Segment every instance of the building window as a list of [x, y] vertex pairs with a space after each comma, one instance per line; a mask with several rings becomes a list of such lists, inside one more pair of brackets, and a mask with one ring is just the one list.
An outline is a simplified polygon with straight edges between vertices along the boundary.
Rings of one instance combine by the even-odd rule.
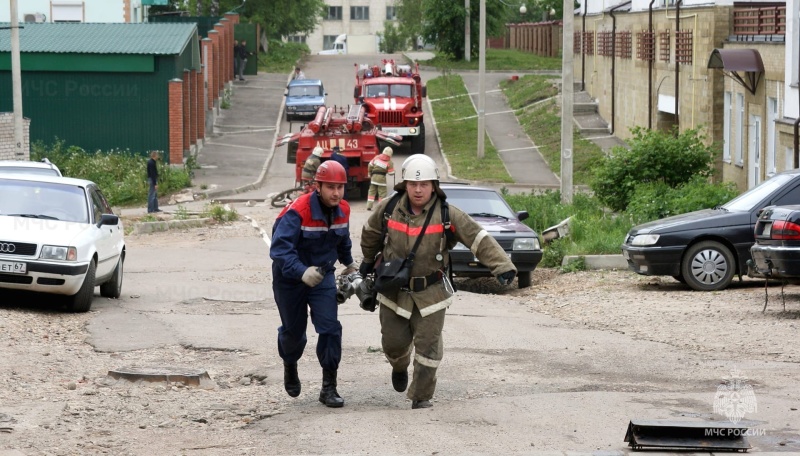
[[396, 7], [392, 6], [387, 6], [386, 9], [386, 20], [391, 20], [389, 21], [397, 20], [397, 11]]
[[329, 6], [328, 9], [328, 14], [326, 18], [326, 20], [342, 20], [342, 7], [340, 6]]
[[772, 176], [777, 172], [776, 167], [776, 131], [777, 109], [777, 98], [768, 98], [767, 103], [767, 108], [766, 112], [767, 116], [767, 125], [766, 176]]
[[730, 136], [731, 130], [731, 109], [732, 93], [727, 90], [724, 94], [723, 121], [723, 161], [727, 163], [731, 163], [731, 140]]
[[52, 22], [84, 22], [84, 1], [62, 0], [53, 0], [51, 6]]
[[369, 20], [369, 6], [351, 6], [350, 11], [350, 20]]
[[300, 35], [293, 35], [286, 37], [286, 42], [298, 43], [306, 43], [306, 36]]
[[744, 123], [745, 118], [744, 99], [744, 95], [741, 93], [737, 93], [736, 100], [737, 119], [736, 120], [737, 134], [735, 146], [736, 150], [735, 164], [741, 166], [743, 165], [743, 149], [744, 137], [746, 126]]

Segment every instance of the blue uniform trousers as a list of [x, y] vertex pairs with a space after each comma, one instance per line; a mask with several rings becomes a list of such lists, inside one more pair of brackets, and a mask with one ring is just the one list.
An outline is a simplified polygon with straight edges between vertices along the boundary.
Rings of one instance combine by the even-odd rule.
[[319, 335], [316, 350], [317, 357], [322, 368], [328, 370], [337, 370], [341, 359], [342, 326], [338, 319], [338, 309], [334, 275], [331, 271], [318, 286], [311, 288], [301, 282], [280, 280], [280, 273], [273, 262], [273, 293], [279, 312], [282, 324], [278, 329], [278, 350], [281, 357], [287, 364], [295, 364], [302, 357], [307, 341], [306, 332], [309, 313], [316, 332]]

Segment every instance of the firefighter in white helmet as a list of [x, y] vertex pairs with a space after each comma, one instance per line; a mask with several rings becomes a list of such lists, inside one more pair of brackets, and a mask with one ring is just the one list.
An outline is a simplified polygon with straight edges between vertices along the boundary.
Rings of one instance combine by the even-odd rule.
[[[381, 262], [404, 259], [408, 257], [419, 236], [423, 236], [416, 249], [408, 284], [396, 291], [379, 292], [377, 296], [382, 338], [382, 348], [392, 368], [391, 376], [393, 388], [399, 392], [407, 391], [413, 409], [430, 408], [436, 384], [436, 373], [443, 356], [442, 332], [446, 309], [452, 304], [454, 291], [449, 275], [450, 264], [448, 251], [459, 242], [468, 247], [481, 263], [491, 270], [501, 284], [510, 284], [516, 276], [516, 268], [495, 239], [468, 215], [456, 207], [447, 205], [446, 195], [439, 185], [439, 172], [434, 161], [424, 154], [415, 154], [404, 161], [401, 171], [403, 180], [393, 187], [399, 194], [378, 204], [362, 230], [361, 246], [364, 259], [359, 270], [363, 277], [373, 271], [378, 254], [382, 254]], [[390, 203], [395, 204], [388, 219], [384, 222], [384, 212]], [[412, 382], [408, 386], [408, 367], [413, 358]]]
[[324, 151], [322, 147], [317, 146], [313, 149], [312, 153], [304, 163], [301, 173], [301, 182], [308, 192], [313, 189], [316, 172], [321, 163], [321, 157]]
[[375, 157], [370, 162], [368, 166], [368, 173], [370, 177], [370, 186], [368, 191], [367, 210], [371, 210], [373, 205], [376, 201], [380, 202], [387, 194], [387, 175], [395, 176], [395, 172], [392, 159], [393, 151], [391, 147], [388, 146], [383, 149], [383, 153]]

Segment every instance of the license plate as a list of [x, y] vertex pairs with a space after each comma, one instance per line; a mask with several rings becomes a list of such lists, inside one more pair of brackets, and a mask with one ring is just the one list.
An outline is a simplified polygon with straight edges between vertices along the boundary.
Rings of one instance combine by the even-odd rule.
[[26, 274], [26, 263], [22, 262], [12, 262], [0, 261], [0, 273], [21, 274]]
[[396, 128], [389, 128], [383, 127], [382, 131], [389, 133], [399, 134], [399, 132], [400, 130]]
[[772, 224], [771, 223], [765, 225], [764, 228], [762, 235], [765, 237], [769, 237], [771, 233], [771, 228]]

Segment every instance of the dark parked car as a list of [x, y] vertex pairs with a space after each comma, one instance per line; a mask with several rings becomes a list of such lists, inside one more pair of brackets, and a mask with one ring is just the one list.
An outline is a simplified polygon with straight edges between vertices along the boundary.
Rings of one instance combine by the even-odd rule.
[[[521, 222], [530, 216], [526, 211], [515, 212], [495, 189], [455, 184], [442, 183], [441, 187], [447, 195], [447, 201], [473, 217], [489, 234], [493, 236], [504, 249], [518, 270], [518, 288], [530, 287], [532, 273], [542, 258], [542, 252], [538, 235], [533, 229]], [[459, 243], [450, 253], [454, 275], [462, 277], [492, 277], [490, 270], [480, 263], [467, 246]]]
[[756, 242], [751, 248], [752, 264], [751, 275], [755, 275], [776, 278], [800, 278], [800, 206], [777, 206], [764, 208], [756, 224], [755, 231]]
[[735, 275], [743, 275], [748, 272], [747, 262], [750, 258], [750, 248], [755, 243], [754, 228], [760, 211], [768, 206], [800, 204], [800, 170], [796, 169], [780, 173], [723, 205], [718, 207], [670, 217], [636, 226], [629, 231], [622, 246], [622, 251], [630, 269], [642, 275], [665, 275], [672, 276], [696, 290], [711, 291], [726, 289]]

